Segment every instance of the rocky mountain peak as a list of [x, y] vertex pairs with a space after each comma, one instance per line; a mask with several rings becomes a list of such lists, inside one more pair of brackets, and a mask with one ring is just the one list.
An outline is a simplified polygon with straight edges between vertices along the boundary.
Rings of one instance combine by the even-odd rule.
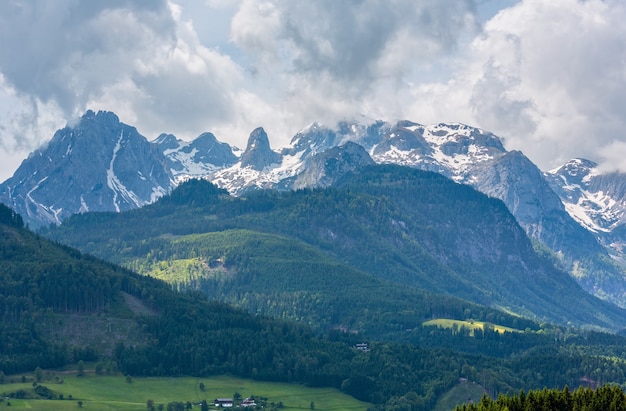
[[450, 156], [471, 154], [480, 152], [490, 156], [501, 154], [506, 152], [501, 140], [493, 134], [480, 129], [462, 124], [445, 124], [441, 123], [434, 126], [427, 127], [425, 131], [425, 136], [430, 143], [439, 147], [443, 154]]
[[382, 139], [373, 151], [374, 155], [381, 154], [396, 150], [403, 151], [411, 151], [420, 155], [430, 155], [433, 151], [428, 142], [424, 139], [423, 134], [424, 128], [418, 124], [405, 120], [397, 123], [383, 133]]
[[347, 173], [375, 163], [362, 146], [353, 142], [348, 142], [343, 145], [330, 148], [309, 158], [303, 172], [294, 178], [294, 182], [291, 188], [298, 189], [308, 187], [326, 187], [332, 184]]
[[0, 199], [28, 219], [31, 226], [57, 224], [73, 214], [89, 211], [120, 211], [135, 208], [154, 201], [172, 188], [172, 181], [165, 167], [166, 161], [161, 153], [132, 127], [122, 123], [114, 113], [102, 111], [97, 112], [87, 111], [77, 123], [58, 130], [47, 145], [39, 149], [21, 164], [14, 176], [0, 186]]
[[81, 121], [95, 121], [103, 123], [120, 123], [119, 118], [114, 112], [106, 111], [99, 110], [97, 113], [92, 110], [87, 110], [83, 116], [81, 117]]
[[237, 157], [233, 153], [232, 148], [226, 143], [219, 142], [215, 136], [209, 132], [205, 132], [200, 135], [190, 144], [181, 151], [194, 154], [194, 161], [198, 163], [208, 163], [220, 167], [226, 167], [232, 165], [237, 161]]
[[588, 176], [590, 172], [598, 166], [595, 162], [585, 159], [577, 158], [569, 161], [557, 169], [550, 171], [551, 174], [565, 178], [569, 182], [574, 182], [578, 184], [583, 183], [583, 180]]
[[175, 178], [182, 181], [188, 178], [203, 177], [221, 168], [230, 166], [236, 162], [237, 158], [233, 153], [232, 148], [226, 143], [219, 142], [215, 136], [209, 132], [205, 132], [190, 142], [181, 140], [170, 134], [162, 134], [156, 139], [153, 142], [166, 157], [169, 169]]
[[551, 187], [559, 196], [572, 217], [584, 227], [600, 236], [610, 238], [606, 242], [621, 249], [626, 242], [626, 236], [606, 236], [618, 227], [626, 223], [626, 175], [618, 172], [606, 173], [599, 172], [595, 162], [579, 158], [568, 161], [564, 165], [544, 174]]
[[292, 139], [289, 147], [288, 147], [283, 150], [283, 154], [294, 155], [301, 152], [301, 158], [306, 158], [307, 156], [314, 155], [336, 145], [337, 135], [334, 130], [319, 123], [314, 123], [309, 126], [299, 131]]
[[158, 136], [153, 142], [155, 144], [163, 151], [169, 150], [173, 150], [179, 147], [181, 141], [175, 137], [175, 136], [171, 134], [167, 134], [163, 133]]
[[259, 127], [250, 134], [248, 141], [247, 146], [240, 159], [241, 167], [243, 168], [248, 167], [253, 169], [259, 171], [272, 164], [279, 163], [281, 158], [281, 155], [271, 150], [267, 134], [263, 128]]

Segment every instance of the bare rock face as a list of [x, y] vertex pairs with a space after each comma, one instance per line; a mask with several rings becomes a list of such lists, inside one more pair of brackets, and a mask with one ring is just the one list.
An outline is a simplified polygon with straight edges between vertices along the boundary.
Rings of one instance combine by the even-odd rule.
[[246, 149], [242, 155], [240, 161], [242, 168], [249, 167], [255, 170], [260, 171], [269, 166], [280, 162], [281, 158], [281, 155], [271, 150], [268, 137], [264, 129], [259, 127], [252, 132], [249, 137]]
[[531, 237], [535, 238], [554, 250], [565, 250], [572, 244], [577, 244], [591, 252], [601, 252], [602, 248], [590, 233], [577, 224], [566, 211], [560, 199], [545, 180], [540, 170], [526, 157], [520, 151], [512, 151], [481, 165], [474, 170], [475, 182], [474, 187], [484, 193], [502, 200]]
[[47, 145], [33, 152], [20, 166], [14, 176], [0, 186], [0, 200], [24, 215], [31, 226], [57, 224], [73, 214], [89, 211], [121, 211], [136, 208], [154, 201], [171, 190], [173, 186], [166, 159], [156, 146], [150, 143], [133, 128], [120, 122], [114, 113], [88, 111], [75, 126], [68, 126], [58, 131]]
[[598, 165], [591, 161], [583, 159], [573, 159], [556, 169], [545, 173], [546, 179], [553, 190], [557, 193], [572, 216], [583, 226], [592, 232], [603, 233], [609, 233], [626, 223], [626, 174], [618, 172], [603, 173], [598, 171]]
[[307, 162], [306, 166], [301, 174], [297, 175], [290, 188], [297, 189], [308, 187], [326, 187], [331, 185], [341, 177], [350, 172], [355, 171], [365, 166], [375, 164], [363, 147], [353, 142], [349, 142], [341, 146], [331, 148], [310, 158]]

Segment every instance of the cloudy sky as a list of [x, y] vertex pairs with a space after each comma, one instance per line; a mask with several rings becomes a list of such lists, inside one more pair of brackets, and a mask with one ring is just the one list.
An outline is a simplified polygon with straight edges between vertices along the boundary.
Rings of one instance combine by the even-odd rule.
[[221, 140], [243, 147], [252, 128], [264, 126], [275, 149], [288, 143], [295, 132], [316, 120], [333, 126], [337, 120], [363, 118], [388, 120], [407, 119], [421, 123], [460, 122], [486, 129], [502, 137], [507, 148], [521, 150], [545, 171], [573, 157], [583, 157], [602, 163], [606, 169], [626, 169], [626, 3], [622, 0], [263, 0], [118, 0], [96, 1], [66, 0], [3, 0], [0, 9], [0, 182], [11, 176], [27, 154], [50, 139], [55, 130], [78, 118], [86, 110], [110, 110], [151, 140], [164, 131], [188, 140], [210, 130]]

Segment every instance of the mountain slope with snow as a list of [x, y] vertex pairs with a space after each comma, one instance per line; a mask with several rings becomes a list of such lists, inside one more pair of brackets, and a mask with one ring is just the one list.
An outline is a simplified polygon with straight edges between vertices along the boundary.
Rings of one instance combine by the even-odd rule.
[[[519, 151], [506, 151], [499, 137], [480, 129], [461, 124], [440, 124], [424, 126], [410, 121], [401, 121], [394, 124], [379, 122], [369, 124], [341, 123], [334, 129], [316, 123], [296, 133], [289, 146], [281, 150], [281, 161], [270, 164], [266, 162], [262, 170], [242, 166], [241, 162], [208, 176], [207, 179], [235, 194], [241, 194], [250, 189], [271, 188], [288, 189], [326, 185], [322, 179], [329, 179], [329, 175], [312, 172], [312, 159], [345, 142], [351, 142], [361, 145], [375, 163], [397, 164], [440, 173], [459, 183], [468, 184], [482, 192], [503, 201], [530, 237], [535, 239], [553, 252], [564, 269], [573, 274], [584, 288], [596, 295], [626, 307], [626, 290], [625, 269], [613, 261], [597, 237], [574, 219], [541, 170]], [[343, 174], [340, 167], [335, 174]]]
[[601, 242], [612, 250], [615, 258], [623, 263], [626, 246], [626, 174], [617, 172], [605, 173], [600, 172], [596, 163], [583, 159], [573, 159], [562, 166], [545, 173], [546, 179], [552, 188], [559, 196], [568, 212], [578, 223], [596, 236]]
[[171, 173], [177, 180], [181, 181], [190, 178], [203, 177], [220, 169], [235, 164], [238, 158], [234, 153], [232, 148], [226, 143], [219, 142], [212, 133], [207, 132], [202, 134], [194, 140], [190, 142], [183, 141], [170, 134], [163, 134], [153, 141], [159, 148], [168, 160]]
[[598, 171], [596, 163], [583, 159], [573, 159], [562, 166], [546, 173], [546, 178], [552, 188], [559, 196], [570, 214], [582, 225], [592, 232], [609, 232], [626, 222], [626, 174], [620, 173], [602, 173]]

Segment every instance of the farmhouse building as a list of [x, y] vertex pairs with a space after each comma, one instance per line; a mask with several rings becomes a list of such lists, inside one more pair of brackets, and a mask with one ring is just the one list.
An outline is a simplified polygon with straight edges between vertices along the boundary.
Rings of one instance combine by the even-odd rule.
[[214, 406], [218, 407], [222, 407], [227, 408], [233, 407], [233, 399], [231, 398], [216, 398], [214, 401]]

